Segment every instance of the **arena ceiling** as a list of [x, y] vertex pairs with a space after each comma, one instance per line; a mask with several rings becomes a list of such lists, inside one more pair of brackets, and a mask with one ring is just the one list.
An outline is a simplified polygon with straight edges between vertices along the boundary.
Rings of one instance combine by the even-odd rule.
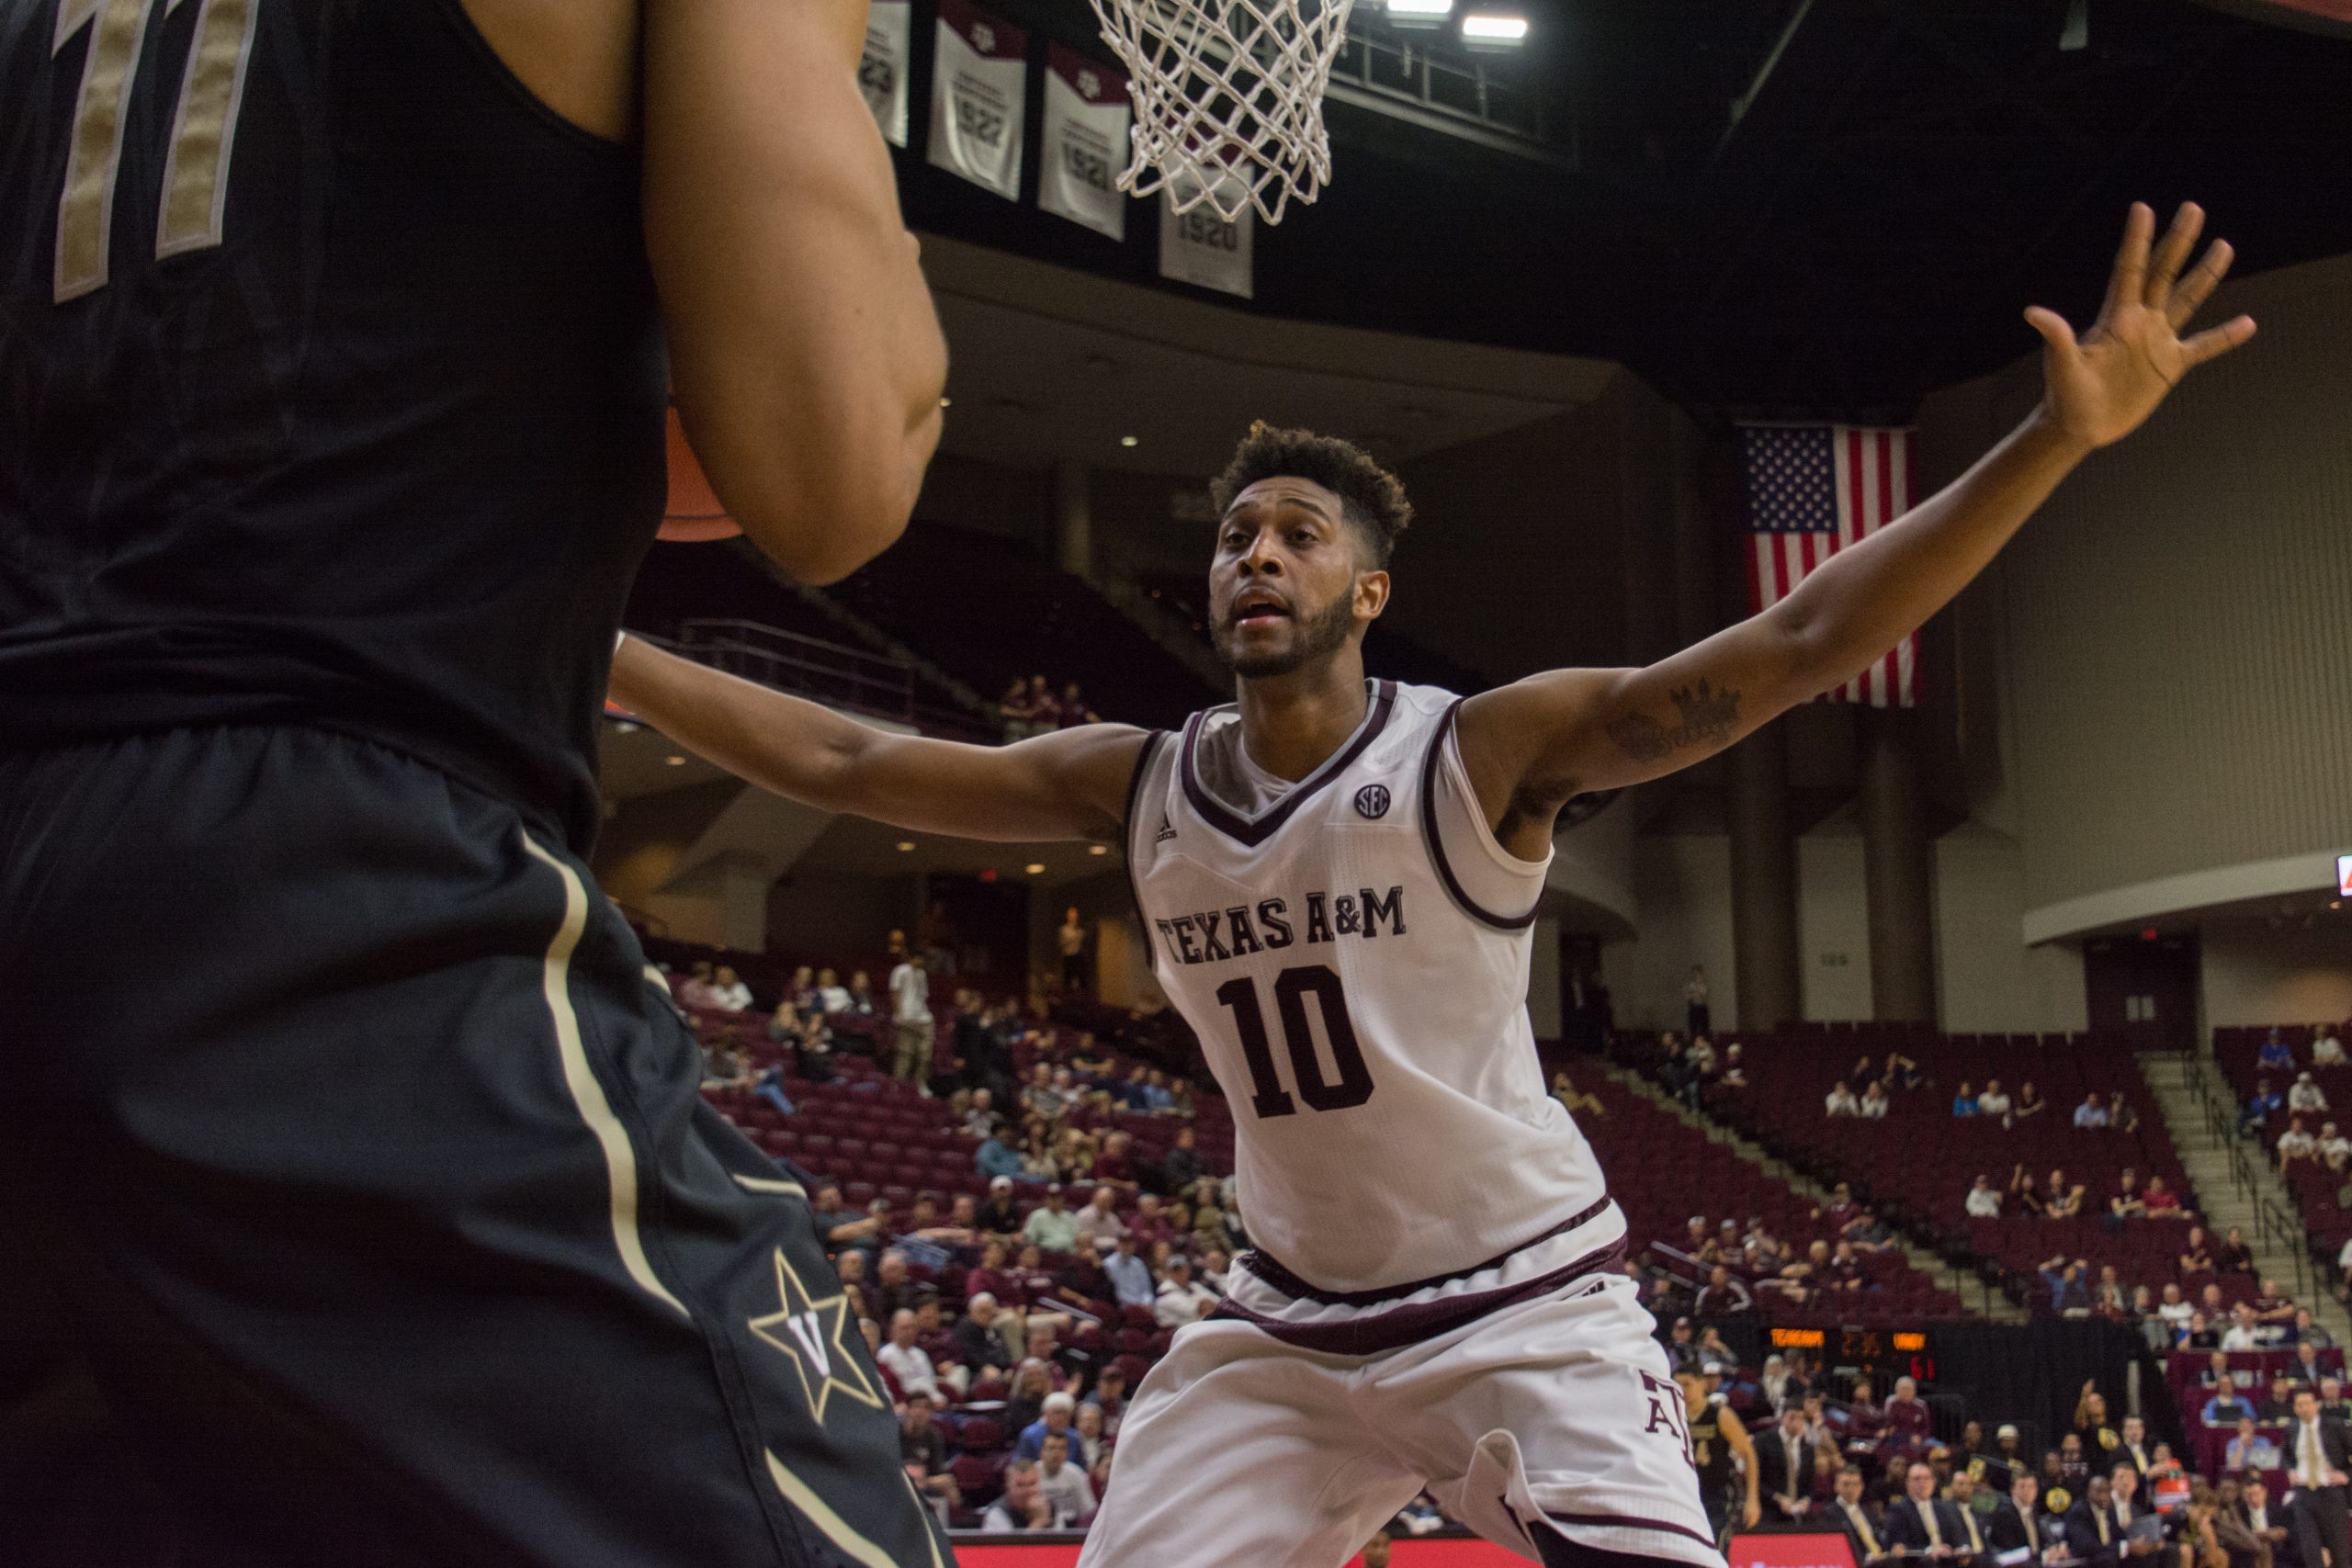
[[[2034, 345], [2018, 315], [2029, 301], [2090, 314], [2128, 202], [2200, 200], [2250, 273], [2352, 250], [2352, 207], [2338, 195], [2352, 139], [2352, 30], [2325, 19], [2336, 0], [2311, 0], [2295, 9], [2239, 0], [1524, 0], [1534, 26], [1523, 58], [1485, 62], [1496, 96], [1540, 110], [1540, 147], [1471, 140], [1349, 101], [1330, 105], [1337, 175], [1322, 201], [1258, 236], [1255, 313], [1623, 363], [1688, 407], [1905, 415], [1926, 390], [1996, 367]], [[1123, 244], [981, 191], [909, 156], [899, 164], [908, 217], [920, 229], [1183, 295], [1156, 279], [1156, 223], [1137, 209]], [[1099, 51], [1085, 0], [989, 0], [992, 7], [1053, 39]], [[913, 89], [929, 89], [922, 53]]]

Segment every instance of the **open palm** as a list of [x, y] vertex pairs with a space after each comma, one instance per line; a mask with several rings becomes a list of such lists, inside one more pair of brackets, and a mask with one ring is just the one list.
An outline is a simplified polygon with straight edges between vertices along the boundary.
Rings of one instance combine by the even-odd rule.
[[2038, 306], [2027, 310], [2027, 320], [2044, 339], [2045, 403], [2061, 428], [2095, 447], [2116, 442], [2143, 423], [2188, 371], [2247, 342], [2256, 331], [2253, 319], [2244, 315], [2185, 339], [2179, 334], [2227, 273], [2234, 253], [2225, 241], [2215, 241], [2193, 270], [2181, 274], [2203, 225], [2204, 212], [2193, 203], [2182, 205], [2161, 244], [2152, 249], [2154, 212], [2146, 204], [2133, 204], [2099, 318], [2080, 338], [2058, 313]]

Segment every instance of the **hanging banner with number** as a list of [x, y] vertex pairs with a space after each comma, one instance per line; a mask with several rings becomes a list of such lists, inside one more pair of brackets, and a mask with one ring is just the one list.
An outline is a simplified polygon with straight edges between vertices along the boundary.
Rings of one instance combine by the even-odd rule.
[[870, 0], [859, 73], [860, 86], [884, 136], [894, 147], [906, 148], [909, 135], [909, 65], [912, 7], [910, 0]]
[[1062, 216], [1115, 240], [1123, 239], [1125, 199], [1115, 186], [1115, 176], [1128, 164], [1131, 108], [1126, 76], [1057, 44], [1051, 47], [1045, 85], [1039, 205], [1044, 210]]
[[1010, 199], [1019, 199], [1025, 96], [1025, 32], [960, 0], [939, 0], [928, 161]]
[[1253, 296], [1252, 211], [1245, 206], [1235, 221], [1225, 221], [1205, 203], [1180, 214], [1173, 210], [1177, 197], [1176, 181], [1164, 188], [1160, 220], [1159, 273], [1164, 277], [1246, 298]]

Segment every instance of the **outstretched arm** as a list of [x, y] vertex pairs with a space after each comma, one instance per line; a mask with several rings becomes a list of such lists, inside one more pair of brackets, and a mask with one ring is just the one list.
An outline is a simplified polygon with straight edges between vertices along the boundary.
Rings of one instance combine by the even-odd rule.
[[2037, 306], [2026, 317], [2045, 340], [2045, 397], [2034, 413], [1960, 479], [1891, 525], [1839, 552], [1772, 607], [1647, 669], [1553, 671], [1478, 696], [1463, 705], [1460, 726], [1463, 758], [1504, 846], [1530, 858], [1541, 855], [1557, 809], [1573, 795], [1659, 778], [1719, 751], [1787, 709], [1849, 679], [1932, 615], [1973, 580], [2086, 454], [2135, 430], [2188, 370], [2250, 339], [2255, 324], [2245, 316], [2183, 340], [2179, 333], [2227, 272], [2232, 251], [2217, 241], [2192, 272], [2180, 276], [2203, 221], [2200, 209], [2186, 205], [2152, 256], [2153, 211], [2134, 204], [2098, 322], [2078, 341], [2063, 319]]
[[673, 740], [750, 783], [829, 811], [852, 813], [906, 829], [990, 841], [1114, 840], [1122, 829], [1126, 795], [1146, 737], [1132, 726], [1082, 726], [1002, 747], [963, 744], [879, 730], [820, 705], [716, 671], [627, 637], [615, 655], [609, 687], [611, 697]]

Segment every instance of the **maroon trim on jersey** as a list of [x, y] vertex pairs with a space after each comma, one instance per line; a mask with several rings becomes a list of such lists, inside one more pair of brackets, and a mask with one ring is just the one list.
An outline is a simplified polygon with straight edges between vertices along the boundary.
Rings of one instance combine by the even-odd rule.
[[1632, 1516], [1555, 1512], [1545, 1509], [1544, 1517], [1560, 1524], [1600, 1528], [1626, 1528], [1673, 1533], [1697, 1541], [1712, 1549], [1718, 1544], [1713, 1536], [1673, 1522]]
[[1505, 1308], [1561, 1291], [1583, 1277], [1617, 1269], [1625, 1253], [1627, 1241], [1623, 1237], [1562, 1268], [1517, 1285], [1398, 1307], [1337, 1322], [1301, 1325], [1270, 1317], [1240, 1306], [1228, 1297], [1209, 1319], [1243, 1322], [1292, 1347], [1325, 1354], [1360, 1357], [1379, 1354], [1442, 1336]]
[[1182, 787], [1189, 803], [1204, 822], [1249, 847], [1257, 847], [1285, 824], [1297, 809], [1346, 770], [1386, 727], [1392, 715], [1397, 687], [1393, 681], [1374, 681], [1371, 713], [1351, 741], [1259, 818], [1246, 818], [1210, 794], [1200, 782], [1195, 764], [1195, 751], [1207, 710], [1196, 713], [1188, 720], [1182, 740], [1180, 758]]
[[1541, 898], [1522, 915], [1515, 917], [1494, 914], [1473, 900], [1456, 876], [1444, 852], [1436, 818], [1436, 786], [1439, 760], [1463, 699], [1457, 698], [1442, 714], [1424, 758], [1421, 773], [1420, 824], [1430, 855], [1442, 885], [1463, 910], [1483, 923], [1506, 931], [1522, 931], [1535, 920]]
[[1327, 1305], [1370, 1306], [1398, 1300], [1425, 1290], [1498, 1268], [1519, 1253], [1576, 1229], [1600, 1216], [1611, 1203], [1607, 1194], [1562, 1223], [1479, 1264], [1402, 1284], [1361, 1292], [1331, 1292], [1313, 1285], [1261, 1250], [1254, 1247], [1235, 1260], [1258, 1279], [1290, 1297]]
[[1123, 854], [1126, 880], [1136, 911], [1146, 950], [1148, 969], [1157, 973], [1157, 951], [1152, 922], [1143, 908], [1136, 872], [1136, 809], [1140, 790], [1160, 746], [1169, 737], [1165, 730], [1149, 731], [1140, 750], [1127, 790], [1123, 815]]

